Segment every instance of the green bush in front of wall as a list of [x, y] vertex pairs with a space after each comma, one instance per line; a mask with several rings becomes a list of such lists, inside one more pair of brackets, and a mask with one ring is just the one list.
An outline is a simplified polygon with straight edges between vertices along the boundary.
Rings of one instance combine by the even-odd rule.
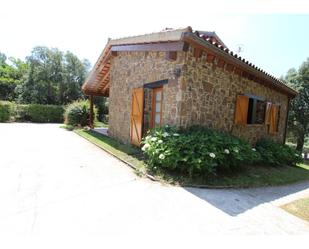
[[14, 103], [7, 101], [0, 101], [0, 122], [8, 122], [12, 120], [12, 118], [14, 111]]
[[257, 165], [272, 166], [282, 166], [287, 165], [292, 166], [302, 162], [302, 157], [296, 150], [286, 145], [276, 143], [268, 139], [262, 139], [258, 141], [255, 148], [245, 141], [229, 134], [196, 126], [185, 130], [178, 130], [173, 127], [166, 126], [164, 127], [151, 130], [142, 141], [142, 149], [148, 160], [147, 166], [152, 170], [158, 170], [163, 169], [180, 173], [187, 176], [216, 174], [228, 170], [236, 170], [243, 165], [252, 165], [252, 167]]
[[264, 164], [277, 166], [284, 165], [295, 165], [302, 162], [302, 158], [300, 153], [293, 148], [287, 145], [275, 143], [275, 142], [269, 139], [261, 139], [257, 142], [256, 146], [257, 152], [258, 150], [261, 155], [261, 162]]
[[157, 128], [151, 131], [143, 140], [143, 145], [142, 149], [148, 158], [148, 164], [151, 169], [156, 171], [157, 167], [178, 172], [190, 176], [204, 174], [202, 175], [213, 174], [222, 170], [235, 170], [243, 164], [254, 164], [260, 161], [260, 154], [248, 143], [234, 136], [224, 133], [199, 127], [193, 127], [187, 130], [180, 131], [172, 127], [167, 126], [163, 128]]

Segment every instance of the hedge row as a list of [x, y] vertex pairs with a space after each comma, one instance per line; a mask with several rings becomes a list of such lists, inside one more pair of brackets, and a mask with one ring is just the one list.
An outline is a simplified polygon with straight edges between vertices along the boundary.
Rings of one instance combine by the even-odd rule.
[[14, 111], [14, 107], [13, 103], [6, 101], [0, 101], [0, 122], [6, 122], [10, 121]]
[[25, 122], [50, 123], [62, 123], [64, 119], [63, 116], [64, 110], [63, 106], [51, 105], [30, 104], [26, 105], [21, 105], [10, 102], [4, 101], [0, 101], [0, 122], [8, 122], [12, 121]]

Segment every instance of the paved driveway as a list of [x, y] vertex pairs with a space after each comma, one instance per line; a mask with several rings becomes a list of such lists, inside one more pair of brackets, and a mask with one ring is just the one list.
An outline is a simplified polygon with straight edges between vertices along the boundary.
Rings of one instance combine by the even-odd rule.
[[131, 169], [124, 164], [72, 132], [67, 131], [54, 124], [15, 124], [0, 124], [0, 196], [1, 200], [0, 211], [0, 234], [43, 235], [53, 234], [88, 235], [130, 235], [140, 237], [153, 234], [157, 237], [161, 235], [172, 234], [200, 237], [210, 234], [297, 234], [309, 232], [309, 224], [276, 207], [298, 197], [309, 195], [309, 182], [283, 187], [234, 190], [218, 190], [186, 188], [166, 186], [137, 177]]

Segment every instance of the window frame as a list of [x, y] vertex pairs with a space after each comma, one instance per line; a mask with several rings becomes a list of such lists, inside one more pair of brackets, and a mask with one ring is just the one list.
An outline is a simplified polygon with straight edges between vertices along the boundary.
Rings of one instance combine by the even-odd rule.
[[[247, 117], [247, 121], [246, 125], [251, 126], [264, 126], [266, 124], [266, 120], [265, 116], [266, 112], [266, 106], [267, 102], [264, 97], [254, 95], [247, 93], [242, 94], [247, 97], [248, 97], [248, 108]], [[265, 103], [265, 107], [264, 114], [263, 123], [248, 123], [249, 115], [251, 113], [251, 121], [253, 120], [256, 115], [256, 109], [257, 101], [261, 101]], [[254, 100], [253, 101], [253, 105], [252, 110], [250, 113], [250, 99]]]
[[[267, 133], [271, 135], [277, 134], [279, 132], [280, 124], [280, 118], [282, 114], [281, 105], [282, 104], [276, 104], [269, 101], [262, 97], [246, 93], [242, 93], [244, 94], [238, 94], [236, 97], [235, 115], [234, 122], [235, 125], [252, 126], [256, 126], [260, 127], [265, 126], [267, 129]], [[253, 99], [254, 102], [260, 101], [264, 102], [265, 106], [264, 108], [263, 123], [248, 123], [249, 118], [249, 114], [251, 117], [254, 110], [254, 106], [252, 111], [250, 111], [250, 99]], [[276, 117], [275, 124], [275, 129], [272, 129], [271, 126], [273, 121], [272, 120], [272, 116], [273, 108], [276, 108], [276, 112], [275, 117]], [[242, 110], [241, 107], [241, 103], [245, 103], [246, 108], [247, 107], [246, 111]], [[246, 120], [245, 117], [241, 118], [242, 113], [246, 113]], [[247, 99], [246, 101], [242, 100], [241, 99], [245, 97]], [[256, 113], [256, 108], [255, 111]], [[252, 116], [251, 119], [252, 121]]]
[[163, 86], [155, 88], [153, 88], [152, 97], [152, 102], [151, 119], [151, 129], [155, 128], [156, 126], [155, 119], [155, 115], [159, 112], [156, 112], [156, 94], [157, 92], [161, 92], [160, 109], [160, 125], [158, 126], [162, 126], [162, 115], [163, 109], [162, 111], [163, 103]]

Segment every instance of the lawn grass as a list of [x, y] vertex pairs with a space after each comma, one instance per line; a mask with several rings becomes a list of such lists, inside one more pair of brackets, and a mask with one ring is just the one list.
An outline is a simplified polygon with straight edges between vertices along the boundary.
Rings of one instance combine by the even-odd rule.
[[237, 171], [221, 173], [218, 175], [212, 175], [201, 177], [194, 177], [190, 178], [182, 176], [178, 174], [174, 174], [170, 172], [161, 172], [157, 173], [157, 177], [172, 184], [175, 184], [189, 186], [193, 186], [206, 185], [210, 187], [214, 186], [219, 187], [251, 187], [272, 186], [288, 184], [297, 182], [302, 181], [309, 181], [309, 166], [303, 164], [296, 166], [279, 166], [275, 167], [258, 165], [254, 166], [244, 166], [240, 167]]
[[300, 166], [308, 170], [309, 170], [309, 160], [305, 161], [303, 162], [305, 163], [300, 164]]
[[307, 198], [305, 198], [294, 201], [285, 205], [281, 206], [281, 208], [290, 213], [296, 216], [309, 222], [309, 197]]
[[230, 172], [220, 173], [220, 175], [211, 175], [204, 177], [194, 177], [190, 178], [172, 172], [164, 171], [151, 172], [147, 168], [143, 154], [140, 149], [120, 142], [110, 137], [103, 135], [91, 130], [75, 129], [74, 132], [83, 137], [108, 152], [119, 158], [119, 159], [128, 163], [136, 168], [138, 173], [152, 175], [159, 181], [175, 185], [186, 186], [197, 186], [220, 187], [250, 187], [271, 186], [280, 185], [309, 180], [309, 164], [301, 164], [297, 166], [279, 166], [275, 167], [256, 165], [258, 166], [243, 166], [236, 171]]
[[91, 130], [77, 129], [75, 129], [74, 132], [81, 136], [85, 138], [89, 141], [106, 151], [110, 153], [115, 156], [121, 160], [126, 162], [133, 166], [137, 169], [137, 171], [141, 173], [145, 172], [144, 157], [142, 153], [138, 148], [128, 145], [121, 143], [118, 141], [112, 138], [103, 135]]
[[94, 121], [94, 127], [101, 127], [108, 128], [108, 124], [98, 121]]
[[[94, 123], [94, 127], [97, 128], [101, 127], [106, 128], [108, 128], [108, 124], [98, 121], [95, 121]], [[63, 124], [62, 125], [61, 123], [60, 128], [63, 128], [71, 131], [77, 128], [71, 125]]]

